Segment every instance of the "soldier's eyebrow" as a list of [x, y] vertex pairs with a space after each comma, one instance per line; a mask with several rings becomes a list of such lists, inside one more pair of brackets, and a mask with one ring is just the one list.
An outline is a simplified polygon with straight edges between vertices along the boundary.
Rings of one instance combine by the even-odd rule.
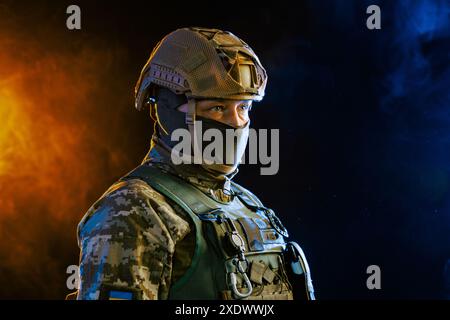
[[207, 100], [203, 100], [205, 101], [204, 104], [198, 106], [202, 109], [206, 109], [219, 105], [223, 106], [227, 106], [226, 102], [222, 98], [222, 100], [215, 99], [213, 100], [209, 99]]
[[204, 98], [206, 99], [199, 99], [197, 100], [203, 102], [216, 103], [225, 103], [230, 100], [219, 98], [214, 99], [208, 98]]
[[[203, 99], [198, 101], [203, 101], [203, 103], [198, 105], [199, 110], [200, 110], [204, 111], [219, 105], [224, 107], [227, 108], [229, 107], [230, 99], [224, 99], [219, 98], [215, 99]], [[245, 106], [249, 108], [253, 107], [252, 106], [252, 101], [250, 100], [241, 100], [243, 101], [239, 101], [239, 103], [236, 107], [241, 107]]]
[[[212, 104], [216, 103], [221, 104], [226, 104], [230, 102], [230, 101], [234, 101], [236, 100], [222, 99], [204, 99], [199, 101], [205, 101], [209, 103], [207, 104]], [[250, 105], [252, 104], [252, 100], [244, 100], [240, 102], [239, 105]]]

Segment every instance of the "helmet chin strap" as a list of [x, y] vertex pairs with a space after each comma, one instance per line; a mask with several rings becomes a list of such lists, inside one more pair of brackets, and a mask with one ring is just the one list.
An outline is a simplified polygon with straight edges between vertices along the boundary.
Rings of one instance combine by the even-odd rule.
[[188, 98], [188, 108], [185, 117], [185, 123], [187, 124], [191, 137], [192, 144], [193, 150], [193, 157], [194, 164], [202, 164], [203, 160], [202, 159], [200, 147], [198, 141], [197, 129], [196, 131], [195, 129], [196, 111], [196, 103], [195, 99], [191, 98]]
[[185, 121], [189, 128], [190, 130], [194, 125], [195, 119], [196, 103], [195, 99], [189, 98], [188, 99], [188, 107], [185, 118]]

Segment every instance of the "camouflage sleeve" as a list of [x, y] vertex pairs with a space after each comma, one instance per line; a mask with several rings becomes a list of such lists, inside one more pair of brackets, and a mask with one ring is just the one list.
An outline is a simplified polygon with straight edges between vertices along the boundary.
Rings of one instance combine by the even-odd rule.
[[134, 299], [167, 299], [171, 282], [172, 262], [176, 242], [185, 237], [190, 231], [189, 223], [180, 216], [174, 210], [166, 201], [163, 196], [142, 181], [138, 180], [131, 180], [113, 185], [88, 211], [79, 226], [78, 233], [80, 250], [80, 286], [77, 299], [113, 299], [117, 298]]

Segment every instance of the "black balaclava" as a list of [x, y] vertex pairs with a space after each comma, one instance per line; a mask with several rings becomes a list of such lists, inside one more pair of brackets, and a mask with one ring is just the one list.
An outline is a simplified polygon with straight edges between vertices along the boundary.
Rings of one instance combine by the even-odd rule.
[[[244, 127], [236, 128], [214, 120], [196, 116], [195, 118], [196, 122], [195, 129], [202, 136], [207, 129], [218, 129], [225, 141], [226, 135], [226, 130], [232, 130], [231, 132], [236, 133], [236, 137], [233, 141], [232, 147], [225, 151], [226, 145], [224, 142], [222, 153], [215, 154], [213, 158], [201, 158], [201, 167], [207, 171], [219, 175], [229, 175], [237, 172], [237, 168], [244, 153], [248, 138], [249, 121]], [[186, 113], [176, 109], [189, 101], [184, 94], [177, 95], [167, 88], [161, 87], [155, 87], [153, 96], [155, 109], [154, 113], [157, 123], [153, 139], [170, 153], [179, 142], [171, 140], [171, 135], [174, 130], [181, 128], [189, 130], [189, 126], [186, 122]], [[182, 154], [180, 157], [186, 161], [193, 160], [192, 154]], [[202, 142], [199, 154], [203, 155], [204, 147], [210, 142]], [[196, 126], [200, 120], [201, 129]], [[210, 162], [215, 160], [215, 164]]]

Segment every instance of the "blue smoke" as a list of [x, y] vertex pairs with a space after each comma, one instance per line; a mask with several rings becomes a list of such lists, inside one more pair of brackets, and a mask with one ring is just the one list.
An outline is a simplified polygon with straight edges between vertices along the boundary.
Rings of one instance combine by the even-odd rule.
[[[280, 173], [293, 189], [286, 194], [296, 200], [302, 194], [295, 214], [300, 215], [302, 222], [296, 231], [309, 252], [319, 297], [338, 298], [378, 297], [391, 298], [440, 298], [450, 296], [450, 275], [448, 264], [450, 254], [450, 1], [346, 1], [326, 2], [309, 0], [307, 4], [307, 32], [285, 36], [267, 54], [269, 81], [266, 103], [270, 105], [266, 117], [271, 122], [262, 125], [281, 128], [281, 152], [286, 149], [286, 155], [281, 154]], [[385, 287], [379, 295], [365, 289], [363, 268], [373, 263], [381, 264]], [[376, 3], [381, 9], [381, 30], [367, 30], [366, 25], [366, 7]], [[280, 211], [289, 212], [290, 207], [273, 197]], [[282, 168], [295, 168], [298, 179], [293, 181], [291, 172]], [[340, 261], [331, 272], [328, 261]], [[342, 249], [334, 254], [330, 242]], [[272, 113], [277, 107], [289, 113]]]
[[389, 42], [391, 46], [389, 64], [384, 79], [384, 94], [380, 101], [380, 108], [389, 118], [393, 128], [386, 149], [392, 158], [383, 165], [396, 167], [398, 172], [397, 177], [405, 186], [405, 199], [411, 204], [406, 207], [412, 214], [404, 224], [418, 236], [413, 241], [415, 248], [437, 264], [437, 274], [442, 275], [444, 296], [449, 297], [450, 274], [448, 270], [448, 259], [450, 255], [450, 63], [450, 1], [398, 1], [394, 7], [395, 17]]
[[394, 111], [400, 98], [406, 98], [411, 106], [422, 110], [426, 118], [439, 119], [443, 120], [442, 116], [449, 120], [448, 108], [450, 99], [449, 81], [450, 77], [449, 54], [450, 18], [450, 3], [446, 1], [396, 1], [394, 9], [396, 13], [390, 38], [391, 48], [387, 53], [392, 57], [385, 57], [390, 60], [391, 66], [386, 75], [387, 92], [382, 102], [382, 106], [386, 112]]

